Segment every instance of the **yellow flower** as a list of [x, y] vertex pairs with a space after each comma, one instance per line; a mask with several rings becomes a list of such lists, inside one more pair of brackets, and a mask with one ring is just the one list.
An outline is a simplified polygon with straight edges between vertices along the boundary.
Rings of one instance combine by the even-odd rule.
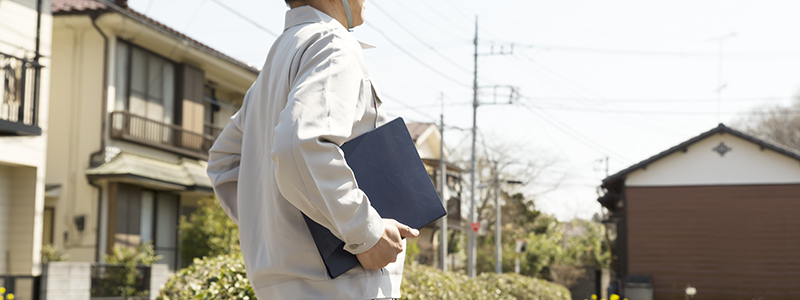
[[0, 294], [5, 294], [6, 290], [4, 287], [0, 287]]
[[597, 296], [593, 294], [591, 297], [593, 300], [597, 300]]
[[613, 293], [610, 297], [610, 300], [618, 300], [621, 298], [618, 295], [614, 294]]
[[9, 300], [13, 300], [15, 298], [13, 294], [10, 293], [7, 295], [7, 299]]

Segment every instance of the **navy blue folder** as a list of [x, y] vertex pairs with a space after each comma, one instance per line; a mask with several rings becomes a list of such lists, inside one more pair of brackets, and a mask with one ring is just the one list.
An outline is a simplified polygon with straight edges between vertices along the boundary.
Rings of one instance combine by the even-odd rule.
[[[446, 215], [446, 211], [420, 158], [414, 143], [402, 118], [398, 118], [345, 143], [340, 147], [343, 151], [346, 162], [353, 171], [359, 188], [367, 195], [372, 205], [383, 218], [390, 218], [414, 228], [419, 229]], [[337, 238], [326, 228], [313, 221], [304, 215], [306, 222], [331, 278], [336, 277], [359, 265], [356, 256], [344, 250], [345, 243]]]

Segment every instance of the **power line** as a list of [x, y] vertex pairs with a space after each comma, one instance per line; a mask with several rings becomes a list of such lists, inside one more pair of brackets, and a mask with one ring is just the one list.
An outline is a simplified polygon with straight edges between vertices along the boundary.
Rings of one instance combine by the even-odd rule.
[[251, 24], [257, 28], [277, 38], [279, 35], [270, 30], [264, 27], [253, 20], [249, 18], [235, 10], [218, 0], [210, 0], [225, 9], [244, 20]]
[[[415, 61], [422, 65], [426, 68], [432, 71], [438, 75], [460, 86], [465, 87], [471, 88], [471, 86], [460, 81], [446, 74], [441, 71], [434, 68], [417, 57], [394, 41], [385, 33], [373, 25], [366, 23], [366, 25], [374, 30], [385, 38], [389, 42], [404, 53]], [[214, 1], [219, 1], [217, 0], [211, 0]]]
[[564, 82], [570, 83], [586, 94], [592, 94], [597, 95], [597, 93], [588, 88], [584, 86], [579, 84], [573, 80], [570, 79], [556, 71], [543, 65], [543, 64], [539, 63], [522, 51], [518, 51], [517, 53], [522, 56], [531, 64], [536, 68], [537, 66], [546, 72], [550, 74], [554, 75], [559, 78]]
[[[451, 0], [446, 0], [447, 4], [451, 6], [455, 12], [456, 12], [466, 19], [471, 21], [473, 19], [465, 13], [456, 5], [451, 2]], [[422, 0], [424, 1], [426, 0]]]
[[[584, 103], [588, 106], [603, 108], [601, 103], [597, 103], [592, 99], [603, 99], [603, 97], [583, 86], [551, 69], [545, 67], [539, 68], [538, 64], [534, 65], [534, 60], [530, 57], [521, 52], [516, 53], [521, 53], [521, 57], [513, 56], [513, 58], [520, 62], [531, 66], [531, 69], [525, 69], [526, 72], [536, 71], [537, 72], [550, 72], [539, 79], [552, 85], [554, 84], [549, 80], [553, 77], [560, 79], [559, 86], [553, 86], [561, 90], [560, 85], [563, 84], [567, 94], [578, 95], [577, 91], [573, 91], [574, 89], [566, 85], [574, 86], [580, 89], [581, 95], [572, 99], [576, 101]], [[656, 122], [652, 122], [652, 119], [642, 120], [643, 116], [633, 114], [624, 120], [618, 118], [614, 118], [615, 121], [625, 123], [630, 125], [632, 121], [638, 120], [639, 125], [634, 126], [642, 126], [660, 129], [670, 131], [676, 127], [680, 127], [682, 124], [675, 124], [661, 128], [657, 124], [664, 123], [673, 123], [668, 120], [664, 120], [660, 123]], [[530, 96], [527, 100], [533, 100]]]
[[381, 96], [385, 98], [387, 98], [393, 101], [393, 103], [397, 103], [404, 107], [413, 111], [427, 118], [432, 120], [436, 120], [437, 119], [424, 112], [414, 107], [404, 103], [404, 102], [383, 92], [381, 92]]
[[[640, 104], [679, 103], [716, 102], [718, 100], [714, 98], [586, 98], [564, 97], [537, 96], [535, 97], [529, 96], [524, 99], [535, 100], [570, 101], [581, 101], [588, 100], [611, 103], [636, 103]], [[763, 97], [749, 97], [725, 98], [725, 102], [754, 102], [777, 101], [793, 100], [795, 97], [783, 97], [765, 96]]]
[[[520, 48], [529, 48], [533, 49], [592, 53], [604, 54], [627, 55], [656, 56], [696, 57], [718, 58], [719, 54], [710, 52], [694, 52], [672, 51], [660, 51], [638, 50], [602, 48], [581, 47], [540, 44], [526, 44], [514, 43], [514, 46]], [[775, 53], [736, 53], [726, 54], [726, 57], [755, 58], [767, 58], [790, 57], [800, 57], [800, 52], [777, 52]]]
[[608, 154], [618, 159], [632, 164], [632, 161], [624, 157], [609, 149], [602, 146], [598, 143], [585, 136], [578, 131], [561, 122], [556, 118], [551, 116], [544, 110], [537, 108], [540, 112], [535, 111], [533, 106], [529, 106], [524, 103], [520, 104], [531, 112], [540, 116], [542, 120], [548, 123], [555, 128], [565, 134], [573, 138], [573, 139], [602, 154]]
[[[432, 21], [427, 18], [422, 17], [418, 12], [411, 9], [407, 7], [404, 3], [406, 1], [395, 1], [396, 3], [408, 11], [413, 15], [424, 22], [430, 25], [429, 28], [435, 28], [440, 30], [450, 36], [458, 36], [457, 34], [453, 34], [442, 27], [438, 25], [433, 23]], [[373, 3], [369, 5], [375, 5], [373, 1]]]
[[434, 7], [430, 5], [429, 0], [419, 0], [419, 2], [421, 2], [429, 8], [429, 9], [440, 17], [440, 19], [445, 21], [452, 25], [459, 30], [463, 30], [465, 27], [462, 25], [457, 24], [451, 20], [444, 14], [443, 14], [435, 8]]
[[[695, 115], [699, 116], [716, 115], [717, 111], [669, 111], [657, 110], [653, 111], [647, 110], [624, 110], [602, 109], [581, 107], [569, 106], [550, 106], [532, 105], [539, 109], [559, 110], [576, 111], [598, 113], [627, 114], [634, 114], [639, 115], [643, 114], [654, 115]], [[748, 112], [748, 114], [760, 115], [777, 114], [783, 115], [794, 114], [800, 114], [800, 110], [783, 110], [785, 111], [769, 112], [762, 112], [756, 111]], [[739, 114], [739, 112], [722, 112], [722, 114], [731, 115]], [[526, 96], [522, 98], [528, 99]]]
[[371, 5], [384, 14], [389, 20], [393, 22], [404, 31], [414, 38], [416, 40], [422, 44], [427, 47], [443, 59], [459, 69], [470, 74], [472, 73], [472, 71], [464, 67], [439, 51], [431, 45], [424, 41], [398, 21], [388, 13], [376, 3], [372, 3]]

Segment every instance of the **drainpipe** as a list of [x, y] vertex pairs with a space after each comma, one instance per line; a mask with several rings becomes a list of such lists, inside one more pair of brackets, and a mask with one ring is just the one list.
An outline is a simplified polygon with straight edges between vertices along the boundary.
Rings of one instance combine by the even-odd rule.
[[[90, 154], [90, 167], [97, 167], [105, 161], [106, 135], [107, 119], [108, 115], [107, 111], [108, 93], [108, 65], [109, 49], [108, 38], [97, 25], [96, 22], [101, 13], [93, 12], [90, 16], [92, 25], [102, 37], [104, 42], [103, 72], [102, 89], [103, 91], [101, 99], [101, 142], [100, 149]], [[100, 232], [102, 212], [102, 196], [103, 190], [102, 186], [89, 180], [89, 184], [98, 189], [97, 220], [97, 229], [95, 251], [95, 261], [99, 261], [101, 257], [100, 248]]]
[[41, 74], [41, 66], [39, 66], [40, 50], [40, 36], [41, 26], [42, 4], [42, 0], [38, 0], [36, 5], [37, 13], [36, 37], [35, 44], [35, 51], [34, 62], [37, 66], [34, 71], [34, 86], [32, 108], [33, 113], [32, 116], [32, 123], [34, 126], [38, 126], [38, 109], [40, 80]]

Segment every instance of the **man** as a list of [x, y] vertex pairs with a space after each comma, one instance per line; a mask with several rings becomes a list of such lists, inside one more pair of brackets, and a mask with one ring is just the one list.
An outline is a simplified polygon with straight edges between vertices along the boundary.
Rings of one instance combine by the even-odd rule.
[[[338, 146], [386, 122], [379, 95], [373, 86], [363, 58], [362, 45], [347, 30], [364, 23], [364, 0], [286, 0], [291, 9], [287, 12], [284, 31], [271, 48], [262, 71], [245, 96], [242, 108], [232, 118], [209, 152], [208, 172], [221, 206], [240, 228], [240, 242], [248, 276], [259, 299], [376, 299], [399, 298], [404, 254], [402, 237], [415, 237], [419, 232], [393, 220], [381, 219], [359, 187]], [[327, 228], [344, 242], [346, 250], [356, 255], [362, 266], [331, 280], [303, 219], [303, 214]]]

